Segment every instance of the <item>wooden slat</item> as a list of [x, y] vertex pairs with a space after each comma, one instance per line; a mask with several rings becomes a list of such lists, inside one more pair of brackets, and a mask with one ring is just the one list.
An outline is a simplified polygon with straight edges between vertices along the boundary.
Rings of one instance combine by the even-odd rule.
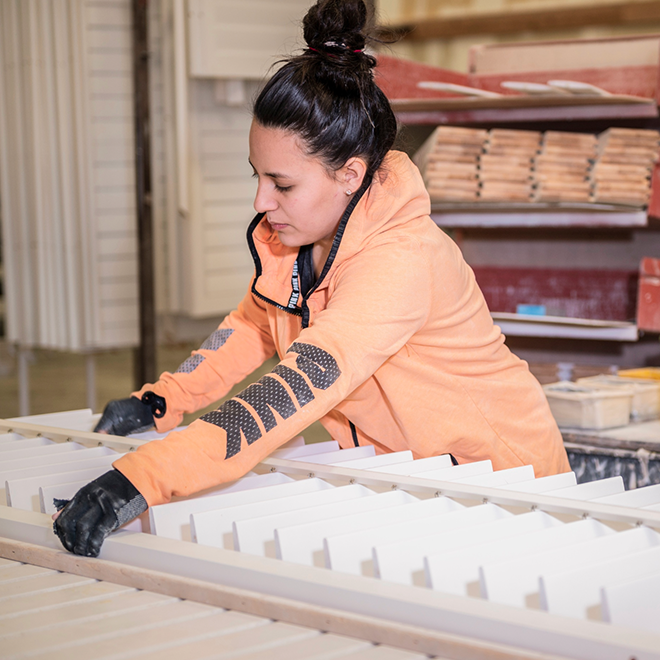
[[513, 550], [523, 544], [527, 548], [542, 547], [550, 534], [549, 530], [562, 524], [557, 519], [542, 512], [537, 511], [485, 524], [476, 528], [470, 527], [447, 533], [444, 538], [442, 551], [429, 553], [424, 560], [426, 586], [447, 593], [453, 593], [461, 595], [476, 595], [472, 585], [479, 580], [479, 565], [485, 559], [493, 560], [497, 556], [508, 557]]
[[54, 571], [50, 571], [46, 574], [32, 577], [23, 581], [16, 581], [3, 585], [2, 596], [0, 599], [0, 613], [13, 612], [14, 599], [31, 595], [39, 595], [44, 592], [48, 592], [72, 586], [79, 586], [88, 582], [90, 579], [67, 573], [62, 573]]
[[[293, 481], [278, 473], [270, 473], [256, 477], [250, 481], [243, 479], [236, 483], [234, 488], [222, 489], [215, 494], [200, 498], [151, 507], [150, 512], [153, 533], [163, 537], [184, 540], [193, 540], [196, 536], [191, 529], [191, 515], [201, 515], [205, 512], [214, 511], [220, 512], [225, 509], [259, 501], [263, 499], [274, 499], [295, 493], [300, 493], [324, 487], [322, 480]], [[215, 527], [212, 532], [221, 539], [223, 531]], [[226, 544], [222, 543], [220, 547], [233, 547], [233, 538]], [[231, 535], [231, 523], [224, 532]]]
[[342, 462], [346, 467], [350, 467], [354, 469], [368, 469], [382, 467], [404, 463], [412, 463], [413, 456], [411, 451], [407, 451], [393, 452], [365, 458], [360, 458]]
[[6, 444], [4, 443], [0, 444], [0, 451], [3, 459], [10, 460], [16, 456], [15, 452], [17, 451], [30, 449], [34, 447], [49, 446], [54, 445], [53, 441], [46, 438], [41, 437], [39, 438], [34, 438], [27, 440], [23, 439], [21, 443], [16, 445], [12, 444]]
[[431, 528], [437, 517], [462, 508], [460, 504], [445, 497], [436, 497], [388, 510], [390, 517], [387, 524], [377, 521], [365, 522], [361, 530], [328, 535], [323, 541], [326, 567], [336, 571], [357, 575], [374, 576], [372, 549], [375, 544], [391, 542], [418, 529], [420, 520], [426, 524], [427, 528]]
[[314, 516], [313, 520], [296, 522], [292, 524], [279, 524], [275, 530], [276, 556], [281, 560], [312, 566], [325, 567], [325, 562], [323, 541], [325, 537], [334, 534], [348, 533], [362, 529], [367, 525], [384, 525], [391, 521], [393, 512], [420, 500], [402, 491], [393, 491], [355, 502], [350, 512], [337, 516]]
[[376, 576], [385, 581], [408, 585], [424, 585], [424, 557], [433, 552], [442, 549], [445, 533], [465, 527], [476, 526], [513, 516], [507, 511], [491, 504], [484, 504], [447, 513], [432, 521], [424, 519], [417, 521], [417, 528], [403, 536], [403, 540], [386, 544], [375, 544], [373, 549], [374, 571]]
[[42, 631], [33, 631], [26, 635], [5, 639], [3, 643], [3, 653], [7, 656], [29, 654], [37, 657], [50, 654], [54, 657], [69, 657], [75, 652], [80, 657], [102, 657], [112, 650], [120, 652], [140, 647], [136, 642], [136, 637], [150, 638], [153, 645], [154, 636], [176, 635], [179, 631], [173, 632], [171, 628], [183, 625], [193, 628], [211, 616], [220, 628], [223, 612], [209, 606], [186, 601], [182, 602], [175, 599], [160, 599], [152, 602], [148, 608], [126, 612], [117, 610], [101, 618], [79, 622], [74, 620]]
[[434, 470], [415, 473], [415, 477], [426, 479], [453, 481], [465, 478], [488, 474], [492, 473], [492, 463], [489, 459], [484, 461], [478, 461]]
[[265, 491], [249, 493], [241, 497], [234, 498], [223, 507], [204, 508], [197, 506], [193, 508], [182, 506], [182, 508], [190, 517], [191, 537], [198, 543], [218, 548], [234, 549], [235, 545], [233, 531], [233, 522], [268, 514], [274, 514], [298, 509], [306, 505], [313, 506], [328, 500], [324, 491], [334, 488], [330, 484], [320, 479], [305, 479], [280, 486], [270, 487]]
[[447, 468], [452, 466], [450, 455], [444, 453], [444, 455], [418, 459], [412, 462], [383, 465], [367, 468], [366, 469], [370, 471], [385, 473], [390, 474], [410, 475]]
[[456, 480], [457, 483], [473, 484], [486, 486], [507, 488], [508, 486], [522, 482], [532, 482], [534, 479], [534, 471], [532, 465], [526, 465], [513, 468], [505, 469], [485, 474], [466, 477]]
[[553, 491], [553, 494], [558, 497], [591, 500], [615, 494], [623, 493], [625, 489], [621, 475], [594, 482], [587, 482], [570, 487]]
[[[279, 645], [268, 650], [269, 660], [310, 660], [326, 658], [345, 658], [347, 653], [356, 652], [364, 652], [374, 647], [370, 644], [363, 641], [342, 637], [330, 634], [324, 634], [301, 640]], [[241, 654], [242, 660], [261, 660], [264, 656], [262, 650]]]
[[620, 583], [604, 585], [602, 589], [602, 598], [601, 602], [602, 614], [604, 620], [617, 625], [640, 628], [652, 632], [656, 631], [657, 627], [660, 591], [660, 574], [656, 573], [652, 575], [645, 575], [641, 578]]
[[7, 479], [7, 499], [8, 505], [17, 508], [36, 511], [40, 511], [39, 498], [39, 491], [40, 487], [54, 486], [74, 482], [85, 484], [112, 469], [111, 464], [115, 457], [110, 456], [97, 459], [101, 463], [88, 467], [81, 467], [69, 472], [58, 472], [45, 475], [35, 476], [19, 479]]
[[595, 499], [594, 501], [607, 504], [634, 507], [646, 507], [660, 503], [660, 484], [656, 484], [624, 492]]
[[523, 493], [550, 493], [556, 490], [573, 486], [577, 484], [576, 477], [574, 472], [569, 472], [551, 476], [537, 478], [532, 481], [526, 481], [508, 485], [507, 489], [511, 491], [515, 491]]
[[292, 460], [303, 456], [307, 456], [319, 453], [325, 453], [329, 451], [337, 451], [340, 449], [337, 441], [325, 441], [307, 445], [303, 445], [298, 447], [286, 448], [274, 451], [271, 455], [277, 458], [280, 458]]
[[242, 553], [268, 557], [276, 557], [275, 531], [278, 526], [306, 522], [311, 520], [344, 515], [362, 508], [377, 507], [377, 497], [375, 492], [358, 484], [354, 484], [320, 491], [308, 494], [305, 498], [285, 498], [271, 502], [262, 502], [257, 505], [247, 505], [241, 513], [241, 517], [235, 517], [233, 521], [234, 547]]
[[375, 449], [373, 445], [347, 448], [338, 453], [334, 451], [315, 454], [310, 456], [304, 457], [304, 461], [308, 463], [323, 465], [337, 465], [342, 462], [347, 462], [358, 459], [367, 458], [371, 458], [375, 456]]
[[57, 443], [34, 443], [30, 440], [25, 442], [25, 445], [36, 444], [38, 446], [33, 446], [23, 449], [18, 449], [1, 452], [2, 459], [8, 462], [21, 459], [37, 459], [56, 456], [82, 450], [82, 446], [72, 443], [65, 444]]
[[[660, 573], [660, 549], [656, 533], [650, 533], [644, 541], [635, 546], [636, 551], [628, 551], [622, 556], [593, 555], [590, 563], [563, 571], [545, 571], [539, 575], [539, 590], [541, 606], [545, 610], [553, 614], [578, 618], [601, 618], [600, 611], [593, 612], [600, 604], [602, 588], [609, 584], [648, 577]], [[660, 604], [656, 600], [655, 610], [660, 616]], [[654, 547], [644, 547], [645, 543]], [[640, 532], [649, 530], [635, 530]]]
[[593, 564], [595, 556], [601, 561], [648, 548], [657, 543], [658, 534], [645, 528], [638, 528], [618, 533], [611, 533], [566, 545], [567, 532], [576, 531], [575, 524], [554, 529], [552, 536], [564, 545], [550, 549], [551, 540], [545, 549], [501, 561], [488, 561], [481, 568], [481, 581], [489, 600], [500, 603], [522, 606], [536, 601], [539, 588], [538, 578], [543, 574], [566, 571], [572, 567], [576, 569]]
[[72, 587], [24, 597], [18, 597], [11, 599], [17, 608], [0, 616], [0, 639], [6, 635], [25, 634], [65, 623], [74, 619], [81, 620], [98, 618], [121, 608], [127, 611], [160, 602], [174, 599], [170, 597], [139, 591], [135, 589], [106, 582], [91, 581], [80, 587]]

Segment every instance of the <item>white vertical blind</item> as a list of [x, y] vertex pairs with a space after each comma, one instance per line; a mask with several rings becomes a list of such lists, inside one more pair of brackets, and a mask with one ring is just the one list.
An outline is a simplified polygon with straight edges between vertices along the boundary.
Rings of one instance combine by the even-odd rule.
[[132, 91], [130, 0], [0, 0], [0, 186], [5, 274], [7, 339], [17, 344], [79, 351], [137, 344], [137, 274]]

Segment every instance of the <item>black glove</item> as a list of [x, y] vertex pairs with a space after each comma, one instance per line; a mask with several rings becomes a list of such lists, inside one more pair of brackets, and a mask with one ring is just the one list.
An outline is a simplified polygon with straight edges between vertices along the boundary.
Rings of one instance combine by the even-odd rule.
[[54, 532], [68, 551], [84, 556], [97, 557], [104, 540], [111, 532], [136, 517], [148, 508], [145, 499], [127, 478], [118, 471], [113, 469], [88, 484], [79, 490], [71, 501], [53, 500], [60, 513], [53, 525]]
[[149, 391], [144, 393], [141, 399], [134, 397], [110, 401], [106, 406], [101, 417], [93, 432], [105, 432], [113, 435], [124, 436], [149, 429], [154, 425], [154, 418], [161, 418], [165, 415], [166, 409], [165, 399]]

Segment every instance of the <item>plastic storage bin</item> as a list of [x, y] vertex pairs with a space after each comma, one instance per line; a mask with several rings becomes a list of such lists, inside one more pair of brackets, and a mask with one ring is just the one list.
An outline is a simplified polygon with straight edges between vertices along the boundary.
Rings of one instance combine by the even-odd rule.
[[628, 388], [632, 390], [633, 396], [632, 400], [631, 421], [635, 422], [655, 419], [660, 416], [660, 380], [631, 378], [604, 374], [587, 378], [578, 379], [575, 384], [604, 389], [621, 389]]
[[613, 388], [608, 389], [598, 388], [566, 381], [562, 381], [545, 385], [544, 390], [554, 417], [560, 427], [587, 429], [596, 430], [624, 426], [629, 423], [632, 409], [633, 393], [632, 388]]

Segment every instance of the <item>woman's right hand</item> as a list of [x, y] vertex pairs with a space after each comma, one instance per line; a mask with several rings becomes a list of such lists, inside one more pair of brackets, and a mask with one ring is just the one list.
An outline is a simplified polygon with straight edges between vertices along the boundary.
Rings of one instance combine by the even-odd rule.
[[[110, 401], [106, 406], [101, 417], [93, 432], [122, 436], [150, 429], [154, 424], [154, 416], [161, 418], [165, 411], [165, 400], [148, 391], [141, 399], [132, 396], [124, 399]], [[154, 405], [153, 397], [161, 401], [163, 405]]]
[[54, 500], [59, 512], [52, 516], [54, 521], [53, 530], [68, 551], [82, 556], [97, 557], [104, 540], [110, 533], [139, 515], [147, 509], [146, 500], [127, 478], [114, 468], [102, 475], [79, 490], [71, 501]]

